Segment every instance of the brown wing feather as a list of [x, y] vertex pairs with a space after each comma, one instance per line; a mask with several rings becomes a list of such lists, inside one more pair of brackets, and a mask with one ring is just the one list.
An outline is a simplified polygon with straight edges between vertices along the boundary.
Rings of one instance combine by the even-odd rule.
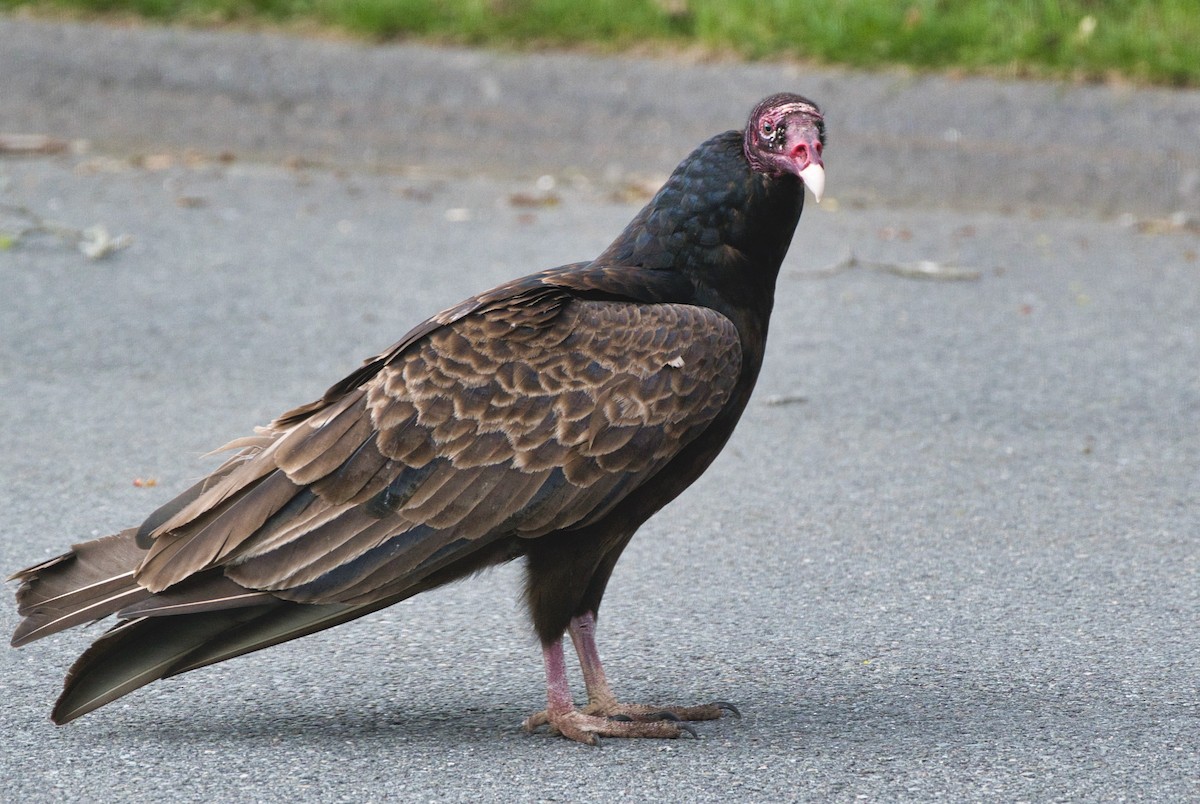
[[[430, 573], [475, 552], [497, 538], [512, 535], [531, 537], [591, 522], [660, 468], [714, 418], [728, 399], [740, 369], [740, 348], [734, 325], [715, 311], [691, 306], [577, 300], [539, 290], [508, 302], [491, 301], [422, 336], [375, 369], [365, 382], [298, 420], [264, 431], [271, 441], [255, 443], [233, 460], [242, 462], [158, 529], [155, 542], [138, 572], [138, 581], [155, 592], [216, 564], [236, 583], [301, 602], [367, 602], [417, 584]], [[235, 477], [248, 479], [237, 489]]]

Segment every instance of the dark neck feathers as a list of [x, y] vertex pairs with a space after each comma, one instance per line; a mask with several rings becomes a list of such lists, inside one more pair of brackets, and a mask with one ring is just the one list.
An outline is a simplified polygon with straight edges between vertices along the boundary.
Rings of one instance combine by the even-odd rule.
[[775, 279], [789, 246], [803, 206], [803, 184], [794, 176], [771, 177], [751, 170], [743, 152], [743, 132], [729, 131], [705, 141], [677, 167], [664, 185], [593, 265], [622, 265], [646, 269], [648, 284], [657, 284], [653, 273], [662, 272], [659, 282], [679, 293], [681, 273], [693, 297], [668, 299], [713, 307], [738, 320], [748, 315], [759, 318], [763, 332], [773, 299]]

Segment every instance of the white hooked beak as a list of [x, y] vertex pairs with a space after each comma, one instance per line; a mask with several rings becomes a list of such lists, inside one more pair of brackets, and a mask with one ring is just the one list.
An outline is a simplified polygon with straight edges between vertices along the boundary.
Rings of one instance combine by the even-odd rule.
[[825, 183], [825, 173], [822, 165], [817, 162], [811, 162], [799, 172], [799, 176], [802, 181], [809, 189], [817, 203], [819, 204], [823, 194]]

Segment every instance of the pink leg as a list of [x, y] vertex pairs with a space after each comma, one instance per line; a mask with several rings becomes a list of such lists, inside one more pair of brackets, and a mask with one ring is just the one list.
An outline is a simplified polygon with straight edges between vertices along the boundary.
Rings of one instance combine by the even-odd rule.
[[570, 694], [566, 676], [562, 640], [542, 646], [547, 680], [547, 709], [528, 717], [523, 724], [525, 731], [532, 731], [542, 725], [547, 725], [555, 732], [575, 741], [597, 745], [599, 736], [673, 738], [691, 730], [667, 720], [636, 722], [631, 719], [611, 719], [577, 710]]
[[614, 706], [618, 703], [608, 684], [595, 642], [595, 632], [596, 626], [594, 614], [590, 613], [572, 619], [569, 626], [569, 632], [579, 660], [588, 698], [588, 705]]
[[620, 703], [613, 694], [607, 681], [595, 642], [595, 616], [590, 613], [571, 619], [568, 629], [578, 657], [587, 691], [588, 703], [582, 710], [575, 708], [567, 680], [562, 638], [543, 646], [547, 688], [547, 709], [531, 716], [522, 723], [525, 730], [532, 731], [543, 725], [568, 738], [593, 745], [598, 744], [598, 736], [675, 738], [686, 732], [696, 736], [696, 731], [680, 721], [717, 719], [727, 711], [738, 717], [738, 709], [731, 704], [720, 702], [688, 707], [666, 707]]
[[543, 647], [543, 654], [547, 683], [548, 712], [563, 713], [573, 709], [574, 705], [566, 676], [564, 654], [561, 639], [554, 643]]
[[726, 702], [718, 702], [697, 706], [662, 706], [620, 703], [612, 692], [607, 680], [595, 642], [596, 620], [592, 612], [571, 619], [569, 626], [569, 632], [579, 659], [588, 697], [588, 705], [583, 709], [584, 713], [613, 718], [641, 721], [665, 720], [692, 721], [718, 719], [726, 711], [740, 718], [740, 713], [734, 705]]

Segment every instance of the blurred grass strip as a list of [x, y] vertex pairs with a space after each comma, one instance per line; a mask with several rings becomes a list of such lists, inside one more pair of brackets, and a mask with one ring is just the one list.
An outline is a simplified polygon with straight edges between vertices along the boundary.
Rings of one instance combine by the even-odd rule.
[[318, 25], [380, 40], [413, 37], [445, 42], [515, 48], [582, 45], [605, 51], [652, 47], [683, 48], [750, 59], [795, 58], [860, 67], [909, 65], [917, 68], [1090, 79], [1117, 78], [1174, 86], [1200, 86], [1200, 0], [911, 0], [905, 3], [882, 0], [0, 0], [0, 9], [31, 8], [36, 14], [61, 10], [84, 15], [131, 14], [154, 20], [195, 24], [254, 23]]

